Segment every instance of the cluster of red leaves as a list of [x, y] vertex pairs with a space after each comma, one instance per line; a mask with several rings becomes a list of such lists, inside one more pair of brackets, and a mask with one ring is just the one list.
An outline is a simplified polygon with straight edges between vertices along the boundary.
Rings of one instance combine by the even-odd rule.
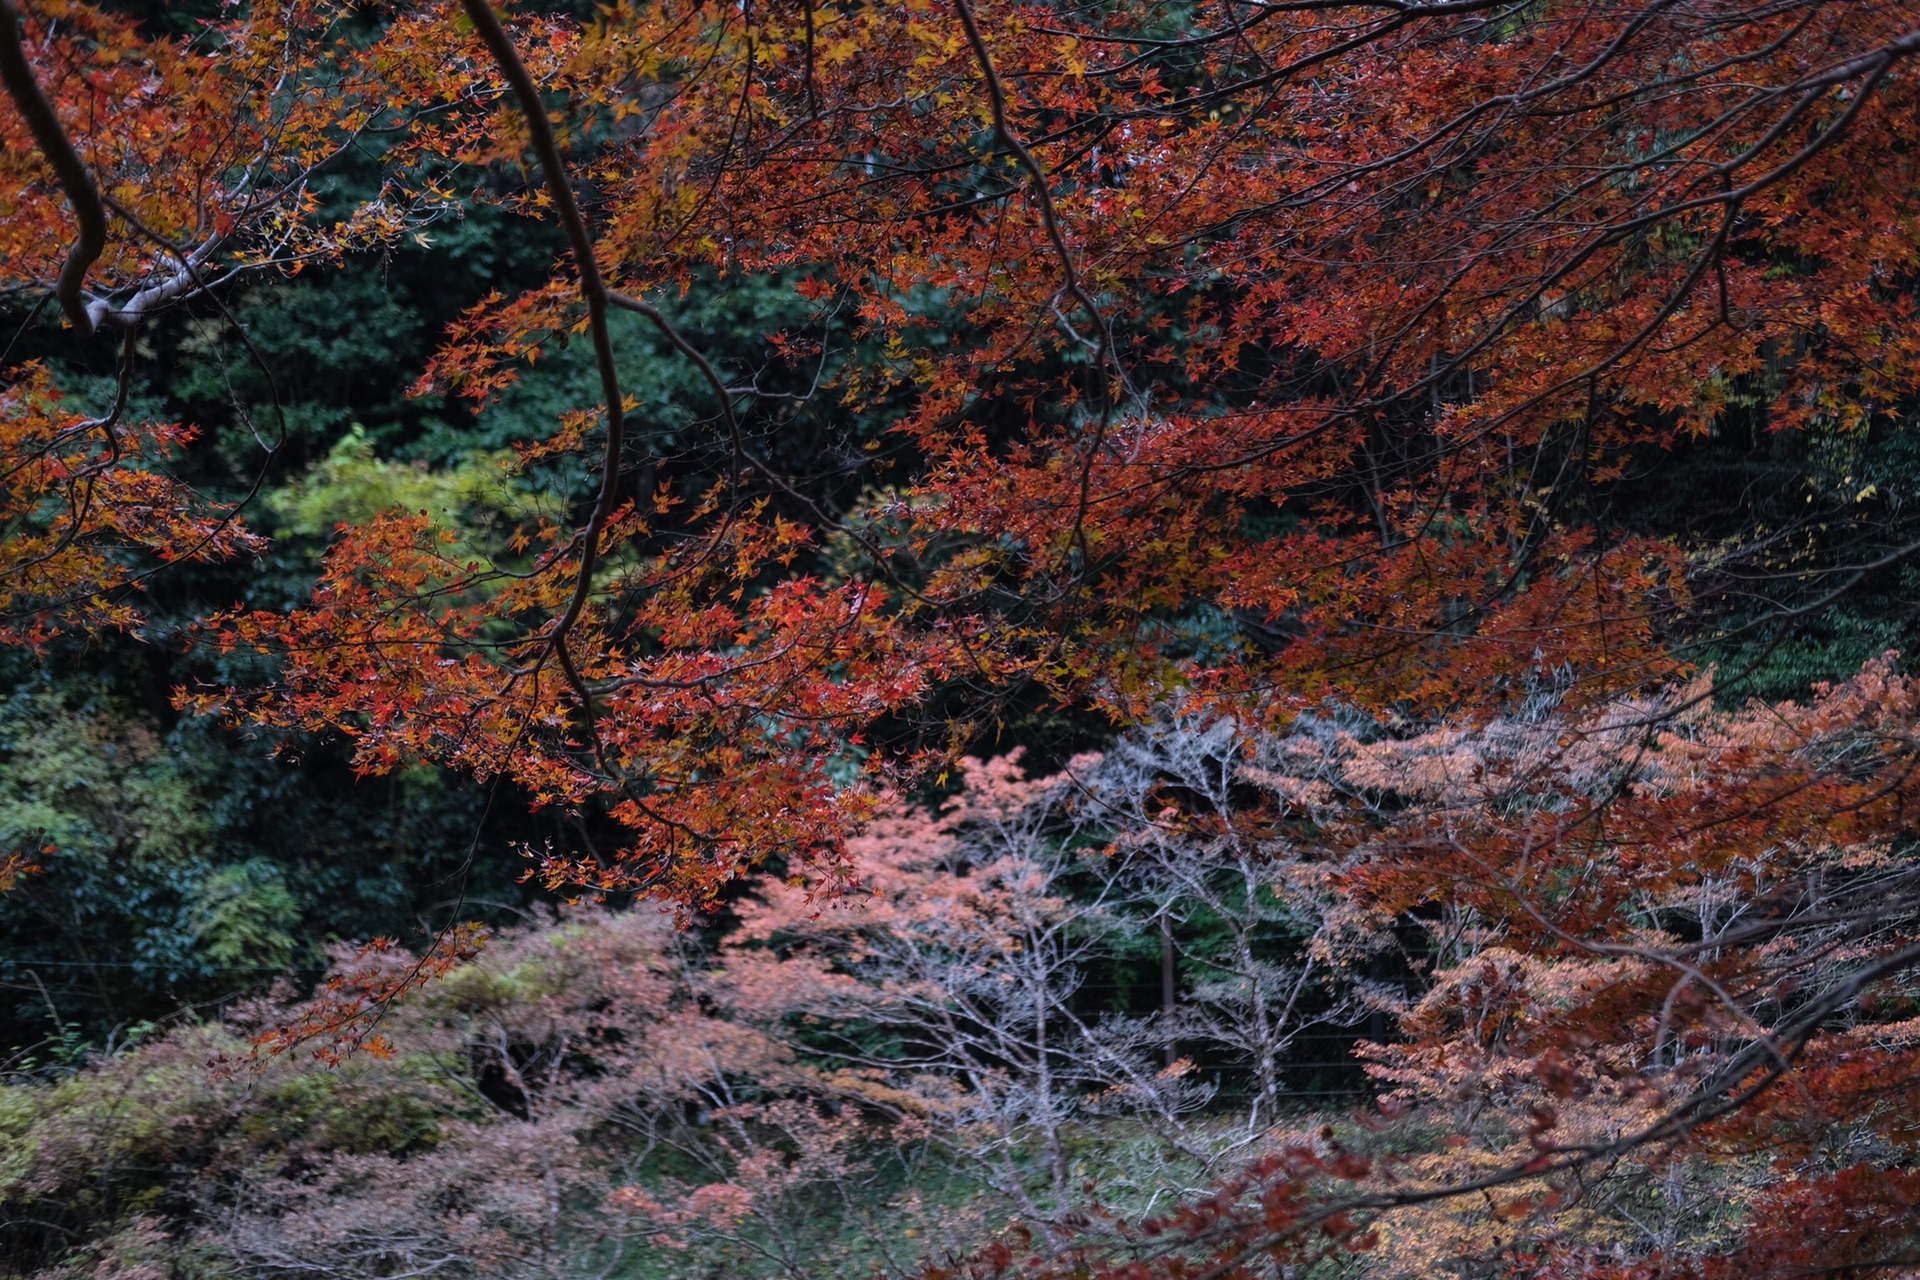
[[142, 552], [160, 565], [192, 555], [222, 557], [254, 551], [260, 544], [225, 511], [210, 506], [162, 470], [167, 457], [192, 438], [192, 429], [173, 425], [117, 425], [109, 418], [90, 418], [66, 408], [42, 368], [34, 367], [0, 390], [0, 566], [0, 642], [38, 647], [58, 633], [139, 625], [140, 615], [125, 597], [146, 577], [135, 557]]
[[[387, 129], [421, 111], [485, 99], [484, 86], [441, 80], [447, 62], [468, 40], [432, 13], [403, 14], [376, 43], [365, 40], [352, 6], [312, 0], [230, 9], [186, 39], [148, 37], [126, 15], [67, 0], [21, 5], [23, 53], [110, 212], [99, 253], [87, 266], [86, 300], [100, 304], [93, 323], [124, 327], [164, 301], [211, 288], [241, 272], [266, 268], [289, 271], [391, 241], [452, 207], [454, 197], [435, 181], [394, 184], [344, 217], [322, 215], [309, 183], [371, 128]], [[16, 102], [0, 120], [0, 273], [9, 284], [46, 285], [61, 276], [75, 235], [69, 200]]]
[[30, 854], [15, 849], [0, 858], [0, 892], [9, 891], [16, 885], [21, 877], [38, 873], [41, 869]]
[[[551, 885], [606, 889], [643, 885], [681, 901], [701, 901], [742, 866], [777, 852], [804, 862], [830, 852], [867, 803], [831, 783], [830, 760], [875, 717], [914, 704], [950, 667], [939, 649], [907, 638], [880, 587], [792, 578], [750, 595], [747, 588], [766, 559], [793, 555], [804, 532], [780, 519], [742, 519], [692, 551], [629, 559], [612, 567], [613, 584], [572, 630], [573, 671], [566, 671], [551, 642], [552, 625], [575, 586], [566, 536], [547, 529], [527, 571], [512, 575], [472, 558], [424, 517], [395, 515], [344, 533], [330, 553], [310, 606], [291, 615], [257, 612], [216, 619], [222, 646], [250, 645], [283, 658], [280, 687], [244, 700], [222, 690], [183, 695], [183, 706], [208, 713], [232, 708], [264, 724], [350, 734], [363, 772], [384, 772], [410, 760], [433, 759], [521, 785], [537, 803], [575, 806], [602, 795], [610, 816], [633, 834], [617, 862], [584, 855], [548, 857], [538, 871]], [[637, 537], [638, 518], [629, 509], [615, 516], [613, 537]], [[588, 716], [579, 715], [583, 691], [592, 701]]]
[[[298, 1051], [328, 1065], [337, 1065], [351, 1053], [365, 1053], [381, 1059], [392, 1055], [392, 1045], [377, 1029], [396, 1002], [475, 958], [486, 943], [489, 931], [478, 925], [459, 924], [442, 931], [418, 957], [401, 949], [393, 938], [377, 938], [344, 957], [309, 999], [275, 1020], [254, 1037], [248, 1061], [256, 1066], [267, 1059]], [[247, 1064], [240, 1061], [216, 1061], [216, 1072], [223, 1075]]]

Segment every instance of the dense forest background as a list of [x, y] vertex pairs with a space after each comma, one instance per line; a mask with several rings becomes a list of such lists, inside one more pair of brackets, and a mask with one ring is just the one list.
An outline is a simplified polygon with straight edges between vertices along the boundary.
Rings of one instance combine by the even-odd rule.
[[[940, 745], [953, 763], [895, 799], [854, 847], [861, 904], [823, 906], [788, 884], [779, 859], [687, 910], [618, 892], [580, 898], [541, 883], [538, 856], [619, 845], [608, 815], [424, 763], [363, 777], [341, 735], [276, 731], [179, 711], [178, 691], [270, 683], [275, 658], [188, 641], [193, 625], [234, 606], [284, 612], [308, 600], [335, 532], [396, 508], [431, 512], [473, 545], [500, 548], [535, 511], [577, 514], [591, 479], [575, 453], [510, 474], [500, 460], [599, 392], [588, 342], [553, 344], [481, 415], [462, 396], [414, 391], [448, 328], [489, 295], [538, 288], [566, 246], [558, 228], [477, 199], [382, 248], [188, 301], [134, 344], [130, 414], [205, 428], [171, 465], [201, 495], [236, 503], [270, 544], [260, 556], [171, 564], [149, 581], [137, 630], [58, 635], [40, 650], [0, 649], [0, 844], [39, 863], [0, 898], [0, 1271], [39, 1276], [848, 1276], [949, 1264], [999, 1240], [1043, 1246], [1095, 1183], [1109, 1210], [1148, 1214], [1204, 1187], [1276, 1129], [1379, 1142], [1350, 1112], [1375, 1098], [1402, 1010], [1446, 947], [1446, 921], [1407, 918], [1333, 961], [1349, 921], [1322, 892], [1286, 881], [1270, 825], [1242, 844], [1236, 818], [1309, 784], [1377, 798], [1359, 762], [1389, 734], [1332, 702], [1283, 734], [1181, 714], [1176, 701], [1135, 725], [1025, 685], [973, 720], [933, 713], [884, 725], [890, 750]], [[1920, 528], [1920, 402], [1879, 407], [1863, 425], [1780, 428], [1758, 384], [1732, 388], [1705, 431], [1632, 452], [1621, 475], [1583, 491], [1581, 518], [1622, 535], [1671, 540], [1698, 570], [1687, 609], [1662, 620], [1661, 642], [1710, 680], [1714, 713], [1805, 699], [1915, 641], [1920, 569], [1900, 554]], [[675, 310], [680, 332], [759, 396], [745, 414], [763, 457], [799, 487], [775, 498], [796, 514], [839, 511], [916, 473], [913, 439], [892, 432], [914, 390], [901, 382], [861, 397], [804, 394], [891, 358], [871, 329], [795, 290], [795, 272], [696, 277]], [[260, 1057], [258, 1035], [417, 957], [469, 922], [492, 940], [380, 1014], [371, 1050]], [[621, 375], [655, 448], [667, 455], [712, 431], [709, 387], [662, 333], [631, 314], [613, 317]], [[1635, 1185], [1594, 1210], [1593, 1238], [1698, 1243], [1724, 1236], [1743, 1171], [1690, 1166], [1661, 1186]], [[41, 360], [71, 403], [104, 408], [118, 394], [118, 351], [63, 330], [25, 295], [0, 297], [9, 361]], [[1285, 647], [1283, 622], [1196, 605], [1170, 619], [1176, 658]], [[342, 217], [383, 190], [381, 146], [371, 139], [317, 176], [311, 193]], [[933, 291], [905, 303], [919, 331], [964, 335], [970, 320]], [[125, 4], [151, 32], [190, 32], [215, 6]], [[834, 581], [863, 553], [845, 538], [805, 549], [802, 569]], [[974, 407], [987, 438], [1010, 438], [1032, 411], [1014, 400]], [[1367, 1265], [1420, 1275], [1425, 1244], [1404, 1236]], [[1154, 824], [1166, 803], [1214, 817], [1171, 837]], [[697, 499], [700, 469], [690, 462], [665, 477]]]
[[[18, 1051], [50, 1037], [105, 1043], [126, 1029], [258, 990], [283, 971], [317, 975], [333, 942], [386, 935], [416, 941], [457, 917], [505, 923], [551, 896], [523, 884], [522, 845], [579, 842], [569, 817], [425, 768], [356, 782], [340, 741], [239, 733], [172, 710], [176, 687], [246, 683], [249, 657], [182, 650], [184, 623], [234, 603], [279, 610], [306, 599], [333, 528], [396, 506], [448, 513], [481, 538], [532, 500], [487, 464], [594, 392], [592, 355], [579, 344], [548, 354], [478, 419], [460, 397], [406, 394], [449, 325], [484, 295], [538, 283], [562, 244], [556, 229], [477, 204], [391, 251], [248, 286], [223, 309], [201, 302], [191, 318], [143, 336], [133, 394], [141, 416], [210, 426], [178, 465], [195, 489], [235, 501], [260, 484], [250, 514], [274, 542], [261, 558], [183, 565], [155, 578], [144, 632], [65, 641], [46, 657], [5, 650], [5, 841], [54, 844], [53, 874], [0, 901], [0, 979], [11, 993], [0, 1035]], [[1834, 436], [1770, 428], [1756, 407], [1729, 406], [1706, 437], [1646, 455], [1602, 496], [1605, 520], [1621, 529], [1673, 537], [1699, 554], [1761, 536], [1769, 566], [1781, 572], [1843, 558], [1870, 561], [1908, 540], [1920, 470], [1910, 408]], [[1725, 699], [1803, 697], [1815, 682], [1845, 678], [1883, 650], [1908, 650], [1920, 608], [1912, 566], [1895, 562], [1781, 622], [1777, 608], [1706, 590], [1678, 642], [1701, 665], [1718, 665]], [[683, 326], [717, 362], [802, 389], [816, 371], [782, 359], [763, 335], [803, 329], [814, 312], [780, 280], [730, 279], [694, 287]], [[863, 450], [901, 411], [897, 399], [859, 405], [821, 397], [782, 413], [768, 436], [799, 470], [830, 453], [811, 498], [830, 507], [904, 472], [911, 460]], [[658, 335], [635, 317], [619, 333], [624, 378], [663, 437], [703, 416], [704, 386]], [[1112, 740], [1110, 721], [1037, 705], [1013, 708], [981, 751], [1019, 748], [1042, 770]], [[88, 403], [112, 399], [115, 353], [26, 321], [28, 306], [14, 303], [5, 316], [18, 356], [53, 360], [66, 393]], [[344, 212], [377, 191], [378, 164], [335, 166], [318, 184], [321, 197]], [[835, 361], [874, 360], [829, 321], [816, 339]], [[269, 455], [258, 443], [276, 397], [284, 410], [288, 441]], [[184, 31], [202, 14], [176, 4], [142, 16]], [[1225, 638], [1258, 620], [1194, 617], [1197, 644], [1211, 627]], [[232, 329], [237, 322], [272, 367], [271, 392]], [[1132, 975], [1149, 1004], [1157, 998], [1158, 968]]]

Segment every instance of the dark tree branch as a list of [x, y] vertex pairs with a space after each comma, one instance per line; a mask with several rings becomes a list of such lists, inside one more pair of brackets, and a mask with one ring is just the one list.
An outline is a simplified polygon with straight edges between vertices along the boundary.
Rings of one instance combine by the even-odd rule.
[[21, 14], [13, 0], [0, 0], [0, 82], [28, 125], [43, 156], [47, 159], [73, 210], [79, 229], [59, 274], [55, 292], [64, 314], [72, 325], [88, 336], [99, 328], [100, 316], [85, 295], [85, 277], [106, 246], [107, 212], [88, 167], [76, 151], [50, 101], [46, 98], [27, 58]]

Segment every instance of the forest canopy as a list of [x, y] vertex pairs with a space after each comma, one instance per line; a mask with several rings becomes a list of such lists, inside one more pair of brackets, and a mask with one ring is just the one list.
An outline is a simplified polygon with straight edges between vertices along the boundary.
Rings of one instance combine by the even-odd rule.
[[1920, 6], [1905, 0], [659, 0], [616, 4], [0, 3], [0, 1257], [33, 1276], [1019, 1276], [1151, 1280], [1316, 1276], [1772, 1277], [1920, 1272], [1920, 879], [1911, 794], [1920, 688], [1908, 674], [1920, 547]]

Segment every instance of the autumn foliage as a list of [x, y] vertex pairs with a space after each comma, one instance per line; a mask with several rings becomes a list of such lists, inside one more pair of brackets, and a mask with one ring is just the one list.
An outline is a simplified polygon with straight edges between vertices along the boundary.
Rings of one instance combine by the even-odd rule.
[[[198, 653], [271, 659], [272, 677], [180, 687], [175, 708], [255, 731], [343, 736], [362, 775], [444, 766], [615, 835], [530, 850], [530, 875], [558, 891], [733, 913], [714, 963], [653, 990], [663, 940], [584, 964], [705, 1056], [700, 1069], [608, 1043], [543, 1058], [575, 1106], [683, 1144], [711, 1181], [595, 1186], [598, 1205], [660, 1248], [697, 1250], [724, 1236], [793, 1270], [780, 1234], [815, 1185], [924, 1141], [975, 1160], [1019, 1230], [981, 1229], [925, 1264], [942, 1273], [1219, 1278], [1349, 1267], [1385, 1275], [1788, 1276], [1916, 1266], [1913, 774], [1920, 695], [1892, 653], [1793, 702], [1756, 702], [1699, 656], [1708, 631], [1788, 623], [1914, 547], [1857, 557], [1822, 525], [1707, 542], [1619, 517], [1633, 484], [1729, 423], [1842, 441], [1889, 429], [1920, 403], [1918, 7], [1907, 0], [1459, 0], [1447, 3], [721, 3], [657, 0], [574, 18], [465, 3], [230, 5], [182, 38], [89, 4], [0, 0], [0, 287], [112, 354], [118, 392], [83, 414], [43, 364], [0, 357], [0, 640], [26, 647], [142, 623], [134, 594], [170, 565], [260, 552], [242, 502], [203, 501], [167, 470], [196, 428], [141, 422], [127, 394], [147, 327], [227, 311], [236, 286], [428, 242], [432, 225], [486, 204], [554, 228], [551, 275], [466, 310], [412, 392], [482, 419], [533, 365], [576, 343], [591, 350], [597, 390], [499, 460], [499, 485], [523, 495], [485, 536], [445, 513], [398, 508], [336, 529], [310, 594], [290, 610], [226, 600], [186, 640]], [[482, 982], [477, 933], [410, 957], [382, 943], [261, 1025], [255, 1057], [392, 1053], [382, 1020], [435, 983]], [[1373, 1101], [1349, 1131], [1284, 1132], [1287, 1058], [1305, 1029], [1362, 1027]], [[771, 281], [808, 308], [756, 373], [711, 359], [676, 316], [697, 290]], [[1085, 966], [1129, 935], [1163, 937], [1169, 975], [1203, 920], [1210, 968], [1152, 1016], [1089, 1012]], [[1101, 718], [1114, 743], [1038, 776], [966, 753], [1034, 707]], [[702, 420], [673, 428], [621, 384], [615, 317], [637, 318], [699, 376]], [[1071, 1136], [1098, 1117], [1149, 1136], [1163, 1199], [1087, 1193]], [[781, 449], [798, 405], [878, 414], [883, 429], [811, 459]], [[280, 1185], [228, 1219], [272, 1267], [311, 1205]], [[1240, 1131], [1181, 1049], [1203, 1043], [1254, 1081]], [[347, 155], [375, 157], [380, 194], [344, 210], [320, 198], [325, 173]], [[287, 430], [278, 402], [236, 415], [269, 460]], [[1746, 1205], [1738, 1234], [1686, 1207], [1733, 1186]], [[602, 1067], [653, 1100], [583, 1101]], [[539, 1124], [524, 1057], [497, 1064]], [[715, 1126], [691, 1136], [668, 1113], [686, 1103]], [[352, 1241], [368, 1221], [302, 1227]]]

